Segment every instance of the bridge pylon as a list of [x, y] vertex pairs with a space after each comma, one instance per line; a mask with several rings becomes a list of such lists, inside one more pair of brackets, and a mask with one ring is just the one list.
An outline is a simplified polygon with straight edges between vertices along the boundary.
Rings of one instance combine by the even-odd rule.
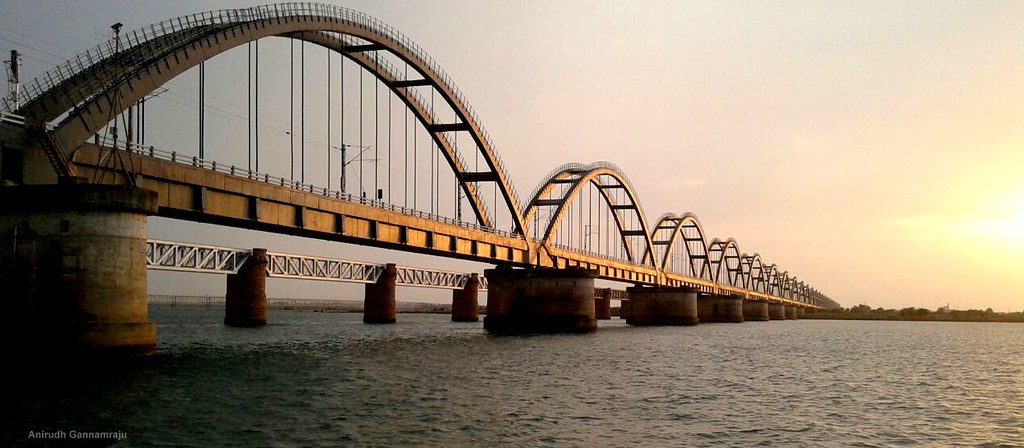
[[594, 281], [598, 274], [593, 270], [577, 268], [552, 269], [548, 268], [516, 269], [499, 268], [485, 271], [488, 287], [487, 313], [484, 320], [484, 328], [491, 332], [505, 334], [536, 333], [583, 333], [596, 331], [597, 327], [595, 311]]
[[259, 327], [267, 324], [267, 300], [266, 289], [267, 267], [269, 260], [266, 249], [255, 248], [236, 274], [228, 274], [225, 298], [225, 325], [237, 327]]
[[396, 322], [396, 290], [398, 274], [397, 266], [392, 263], [388, 263], [375, 283], [366, 283], [364, 295], [364, 309], [363, 322], [370, 324], [390, 324]]
[[698, 297], [698, 315], [701, 322], [721, 322], [742, 323], [745, 318], [743, 311], [743, 297], [724, 294], [703, 294]]
[[478, 298], [480, 283], [478, 274], [472, 273], [462, 289], [453, 290], [452, 309], [452, 321], [457, 322], [479, 322], [479, 307]]
[[5, 309], [5, 328], [11, 334], [4, 341], [15, 355], [45, 356], [110, 354], [146, 354], [156, 351], [156, 326], [148, 319], [146, 255], [147, 216], [157, 212], [157, 192], [126, 186], [64, 183], [58, 185], [0, 186], [0, 273]]
[[766, 321], [770, 320], [769, 311], [769, 303], [765, 301], [751, 300], [747, 300], [743, 302], [743, 315], [744, 321]]
[[769, 316], [770, 320], [786, 320], [786, 310], [787, 306], [781, 303], [769, 303]]
[[657, 287], [636, 286], [627, 288], [628, 306], [627, 324], [637, 326], [671, 326], [694, 325], [699, 324], [697, 304], [697, 292], [689, 288], [681, 287]]

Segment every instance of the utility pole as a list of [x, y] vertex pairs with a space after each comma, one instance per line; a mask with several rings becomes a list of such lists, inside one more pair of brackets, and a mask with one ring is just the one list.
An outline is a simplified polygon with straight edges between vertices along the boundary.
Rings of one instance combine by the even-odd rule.
[[8, 111], [13, 112], [17, 110], [20, 106], [20, 68], [21, 56], [17, 50], [11, 50], [10, 55], [10, 60], [4, 62], [7, 67], [8, 87], [8, 93], [6, 98], [4, 98], [4, 106]]

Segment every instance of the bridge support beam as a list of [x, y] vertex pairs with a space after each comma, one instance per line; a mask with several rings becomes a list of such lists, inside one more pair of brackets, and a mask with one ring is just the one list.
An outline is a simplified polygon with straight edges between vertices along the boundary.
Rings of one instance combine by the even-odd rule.
[[700, 322], [716, 322], [741, 323], [744, 321], [742, 297], [726, 295], [700, 295], [698, 299], [698, 313]]
[[746, 321], [766, 321], [770, 320], [769, 310], [769, 306], [768, 302], [760, 301], [743, 301], [743, 319]]
[[599, 320], [607, 320], [611, 319], [611, 302], [612, 290], [609, 288], [600, 289], [600, 296], [595, 298], [595, 317]]
[[785, 319], [794, 320], [798, 319], [797, 311], [798, 313], [798, 307], [790, 305], [785, 305], [785, 312], [784, 310]]
[[629, 297], [627, 324], [638, 326], [671, 325], [695, 325], [699, 323], [697, 304], [697, 293], [685, 288], [635, 286], [627, 288], [627, 293]]
[[770, 320], [785, 320], [786, 318], [785, 310], [786, 306], [782, 304], [776, 303], [769, 303], [769, 316]]
[[630, 300], [628, 299], [620, 299], [620, 308], [619, 315], [621, 319], [627, 319], [629, 314], [629, 310]]
[[395, 297], [397, 277], [397, 268], [395, 264], [390, 263], [385, 266], [384, 271], [375, 283], [366, 284], [364, 296], [364, 312], [363, 319], [364, 323], [373, 324], [383, 323], [388, 324], [396, 322], [396, 301]]
[[269, 261], [266, 249], [252, 249], [252, 254], [236, 274], [228, 274], [227, 279], [225, 302], [225, 312], [224, 325], [236, 327], [258, 327], [266, 325], [267, 319], [267, 302], [266, 291], [267, 265]]
[[452, 321], [457, 322], [478, 322], [479, 318], [479, 308], [478, 297], [480, 284], [478, 274], [472, 273], [463, 289], [453, 291], [452, 308]]
[[572, 333], [593, 332], [597, 328], [595, 315], [594, 280], [597, 275], [596, 271], [576, 268], [564, 269], [499, 269], [485, 270], [488, 286], [487, 314], [484, 319], [484, 328], [491, 332], [506, 334], [533, 333]]
[[148, 318], [146, 256], [147, 216], [157, 212], [157, 192], [125, 186], [67, 183], [69, 184], [0, 187], [0, 283], [3, 289], [5, 352], [10, 356], [44, 356], [52, 360], [54, 355], [145, 354], [155, 352], [157, 327]]

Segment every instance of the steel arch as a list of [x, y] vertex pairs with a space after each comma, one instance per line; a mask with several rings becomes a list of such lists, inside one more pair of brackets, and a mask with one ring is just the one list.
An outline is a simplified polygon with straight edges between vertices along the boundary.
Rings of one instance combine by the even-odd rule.
[[766, 280], [764, 274], [764, 266], [759, 254], [749, 255], [744, 254], [741, 258], [741, 277], [743, 280], [743, 286], [756, 292], [767, 293]]
[[[276, 36], [305, 40], [325, 46], [358, 63], [379, 78], [408, 105], [438, 144], [467, 195], [482, 226], [494, 227], [472, 183], [491, 181], [497, 183], [518, 233], [525, 235], [526, 229], [515, 191], [487, 133], [457, 87], [429, 55], [397, 30], [370, 16], [346, 8], [314, 3], [284, 3], [242, 9], [211, 11], [168, 20], [122, 36], [123, 50], [112, 41], [77, 56], [67, 63], [39, 78], [26, 89], [31, 98], [18, 112], [37, 128], [66, 114], [50, 133], [56, 147], [65, 156], [105, 126], [110, 116], [115, 115], [183, 72], [228, 50], [258, 39]], [[464, 130], [471, 135], [489, 171], [471, 173], [459, 160], [459, 156], [443, 133]], [[438, 123], [415, 96], [413, 86], [431, 86], [455, 113], [458, 123]], [[386, 50], [413, 68], [413, 79], [400, 79], [396, 71], [388, 70], [375, 53]], [[358, 38], [369, 44], [352, 46], [353, 41], [334, 36], [330, 33]]]
[[779, 270], [776, 264], [773, 264], [765, 266], [767, 283], [766, 286], [766, 293], [781, 296], [782, 294], [783, 287], [781, 282]]
[[708, 249], [710, 262], [714, 273], [714, 281], [718, 283], [723, 283], [721, 278], [723, 264], [725, 267], [726, 283], [732, 286], [742, 286], [740, 283], [740, 259], [741, 257], [737, 242], [732, 238], [725, 240], [721, 240], [716, 238], [709, 244]]
[[[671, 229], [671, 235], [668, 240], [655, 240], [652, 233], [652, 243], [655, 247], [666, 246], [661, 258], [660, 265], [661, 270], [667, 270], [677, 239], [681, 236], [687, 253], [692, 273], [702, 279], [713, 280], [708, 252], [708, 245], [702, 225], [696, 215], [690, 212], [679, 215], [667, 212], [659, 219], [653, 230], [655, 233], [661, 230]], [[698, 238], [689, 237], [684, 233], [685, 229], [691, 229], [697, 232]]]
[[[547, 248], [551, 248], [551, 240], [564, 218], [569, 206], [578, 198], [581, 191], [588, 184], [594, 185], [609, 208], [613, 217], [628, 258], [632, 262], [637, 263], [636, 257], [626, 239], [632, 237], [643, 237], [645, 253], [651, 253], [653, 249], [651, 237], [641, 205], [631, 183], [622, 170], [613, 164], [604, 161], [586, 165], [578, 163], [565, 164], [554, 170], [534, 191], [524, 214], [525, 222], [531, 222], [541, 206], [553, 206], [557, 207], [547, 224], [540, 242]], [[623, 217], [619, 215], [618, 210], [634, 213], [641, 229], [624, 229]], [[622, 189], [625, 193], [626, 204], [616, 204], [609, 192], [612, 189]], [[554, 191], [556, 186], [569, 184], [570, 188], [564, 191], [560, 197], [548, 198], [547, 195]], [[653, 258], [645, 256], [641, 262], [655, 268]]]

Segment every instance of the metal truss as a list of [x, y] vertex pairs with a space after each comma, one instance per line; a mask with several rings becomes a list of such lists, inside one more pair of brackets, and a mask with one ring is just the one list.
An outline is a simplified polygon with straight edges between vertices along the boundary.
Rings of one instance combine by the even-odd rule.
[[360, 283], [372, 283], [377, 281], [384, 270], [384, 265], [290, 254], [268, 253], [267, 274], [271, 277], [291, 278]]
[[[398, 276], [396, 284], [400, 286], [412, 286], [445, 289], [463, 289], [466, 285], [470, 278], [471, 274], [447, 271], [432, 270], [407, 267], [398, 267]], [[479, 277], [480, 285], [479, 290], [486, 290], [486, 279], [483, 277]]]
[[211, 273], [230, 274], [237, 273], [252, 253], [247, 250], [155, 240], [148, 240], [146, 246], [147, 267], [151, 269]]
[[[251, 256], [250, 250], [156, 240], [148, 240], [147, 245], [147, 265], [148, 269], [227, 274], [235, 274]], [[386, 265], [381, 264], [290, 254], [268, 252], [267, 275], [271, 277], [359, 283], [375, 283], [385, 270]], [[445, 289], [464, 289], [472, 274], [402, 266], [398, 266], [396, 285]], [[486, 290], [487, 283], [485, 277], [479, 276], [480, 290]]]

